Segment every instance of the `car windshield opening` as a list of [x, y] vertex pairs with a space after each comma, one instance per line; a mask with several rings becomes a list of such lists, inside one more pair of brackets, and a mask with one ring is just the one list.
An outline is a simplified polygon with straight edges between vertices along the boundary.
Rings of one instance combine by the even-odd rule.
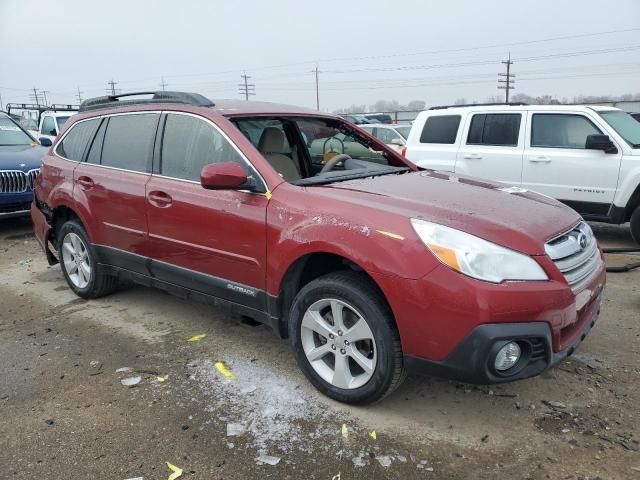
[[634, 148], [640, 148], [640, 123], [627, 113], [622, 111], [612, 110], [614, 111], [607, 111], [599, 112], [601, 117], [630, 145]]
[[262, 118], [245, 118], [234, 120], [237, 127], [252, 143], [276, 171], [289, 183], [300, 185], [325, 184], [357, 178], [361, 178], [398, 173], [410, 170], [406, 164], [368, 138], [359, 130], [353, 128], [340, 119], [307, 117], [280, 117]]
[[0, 117], [0, 145], [4, 146], [17, 145], [28, 145], [34, 143], [34, 140], [10, 119], [6, 117]]
[[405, 140], [407, 139], [410, 132], [411, 128], [410, 126], [404, 126], [400, 127], [395, 127], [395, 129]]
[[62, 128], [63, 126], [70, 117], [71, 116], [62, 116], [60, 117], [56, 117], [56, 120], [58, 125], [58, 129], [59, 131], [63, 129]]

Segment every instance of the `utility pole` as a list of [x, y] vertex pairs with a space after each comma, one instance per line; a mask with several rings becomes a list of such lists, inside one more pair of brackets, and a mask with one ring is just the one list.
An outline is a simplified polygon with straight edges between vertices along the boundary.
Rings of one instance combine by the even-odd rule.
[[[498, 89], [505, 89], [505, 103], [508, 104], [509, 102], [509, 90], [514, 89], [513, 85], [516, 81], [514, 79], [516, 75], [511, 73], [510, 68], [513, 63], [509, 52], [508, 60], [500, 62], [506, 66], [506, 73], [500, 73], [498, 77], [503, 77], [506, 79], [498, 79]], [[505, 85], [499, 85], [503, 83]]]
[[320, 111], [319, 100], [319, 73], [321, 73], [318, 68], [318, 64], [316, 62], [316, 66], [314, 70], [311, 71], [315, 73], [316, 97], [316, 107], [318, 111]]
[[245, 73], [240, 77], [244, 80], [242, 84], [238, 84], [239, 88], [239, 93], [245, 96], [245, 100], [248, 101], [250, 95], [255, 95], [255, 84], [248, 83], [248, 79], [252, 78]]
[[113, 79], [106, 83], [109, 85], [109, 89], [108, 87], [107, 92], [108, 93], [110, 92], [112, 96], [114, 96], [116, 95], [116, 91], [115, 86], [119, 82], [115, 82]]
[[165, 83], [164, 78], [165, 77], [161, 77], [161, 83], [160, 85], [163, 91], [165, 91], [165, 87], [169, 85]]
[[34, 95], [33, 93], [34, 101], [35, 101], [37, 106], [39, 107], [40, 105], [39, 96], [37, 88], [34, 87], [33, 89]]
[[82, 99], [81, 94], [84, 93], [80, 91], [80, 87], [78, 85], [77, 90], [77, 97], [79, 105], [81, 102], [82, 104]]
[[47, 96], [46, 94], [51, 92], [47, 91], [41, 91], [41, 93], [43, 96], [45, 106], [48, 106], [49, 103], [48, 102]]

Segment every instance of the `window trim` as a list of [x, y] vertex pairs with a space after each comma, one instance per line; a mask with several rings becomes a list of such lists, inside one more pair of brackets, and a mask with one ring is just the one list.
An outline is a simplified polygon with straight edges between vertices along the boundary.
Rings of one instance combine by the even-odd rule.
[[[85, 162], [86, 156], [88, 152], [89, 144], [92, 144], [98, 129], [99, 129], [101, 122], [101, 117], [93, 117], [79, 120], [72, 124], [58, 140], [53, 151], [54, 155], [59, 158], [68, 161], [77, 163], [81, 163]], [[93, 120], [98, 120], [98, 126], [91, 136], [89, 141], [84, 150], [80, 160], [76, 160], [70, 159], [60, 154], [58, 150], [66, 137], [74, 128], [81, 123], [90, 121]]]
[[[495, 147], [518, 148], [522, 127], [523, 117], [525, 117], [522, 112], [474, 112], [470, 114], [469, 126], [467, 130], [467, 137], [464, 144], [475, 147]], [[515, 144], [504, 144], [482, 143], [470, 143], [469, 138], [473, 124], [474, 118], [482, 114], [485, 117], [482, 129], [482, 137], [484, 137], [484, 131], [486, 123], [486, 118], [490, 115], [502, 115], [519, 116], [519, 125]]]
[[[418, 140], [421, 145], [456, 145], [458, 142], [458, 137], [461, 133], [462, 115], [461, 113], [450, 113], [447, 115], [430, 115], [426, 118], [419, 135]], [[458, 124], [456, 128], [456, 132], [452, 142], [448, 143], [438, 142], [424, 142], [422, 139], [425, 130], [430, 119], [435, 118], [443, 118], [446, 117], [458, 117]]]
[[158, 156], [154, 155], [154, 158], [151, 175], [156, 177], [197, 184], [200, 185], [200, 182], [192, 180], [169, 176], [161, 175], [159, 172], [164, 136], [164, 131], [166, 123], [166, 118], [171, 114], [175, 114], [194, 117], [210, 124], [237, 152], [247, 165], [249, 169], [253, 171], [262, 184], [262, 189], [258, 187], [258, 191], [254, 192], [249, 190], [239, 190], [239, 191], [261, 195], [269, 191], [268, 185], [258, 170], [249, 160], [246, 156], [221, 128], [209, 119], [203, 116], [189, 112], [169, 111], [163, 111], [160, 113], [164, 114], [164, 120], [161, 116], [161, 125], [157, 128], [162, 129], [161, 135], [156, 135], [156, 141], [159, 142], [158, 151]]
[[533, 138], [534, 128], [534, 117], [537, 115], [554, 115], [565, 116], [580, 117], [586, 120], [601, 134], [603, 133], [601, 129], [587, 116], [584, 114], [576, 112], [569, 113], [561, 112], [532, 112], [531, 117], [531, 122], [530, 133], [528, 137], [529, 148], [541, 148], [554, 149], [577, 150], [588, 150], [584, 147], [560, 146], [534, 145], [532, 142]]

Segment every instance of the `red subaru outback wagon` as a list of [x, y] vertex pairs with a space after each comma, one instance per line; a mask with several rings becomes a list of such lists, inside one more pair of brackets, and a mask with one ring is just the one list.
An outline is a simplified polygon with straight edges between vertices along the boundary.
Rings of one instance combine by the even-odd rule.
[[298, 364], [313, 385], [332, 398], [351, 404], [377, 401], [394, 390], [410, 370], [475, 383], [498, 383], [535, 376], [572, 353], [597, 321], [605, 275], [602, 254], [589, 227], [573, 210], [550, 198], [528, 191], [449, 173], [420, 169], [361, 129], [339, 117], [294, 107], [239, 101], [213, 102], [198, 94], [159, 91], [151, 96], [112, 96], [86, 100], [45, 157], [37, 179], [32, 214], [35, 232], [51, 264], [60, 262], [69, 287], [82, 298], [94, 298], [112, 292], [122, 278], [187, 297], [224, 305], [266, 324], [291, 342]]

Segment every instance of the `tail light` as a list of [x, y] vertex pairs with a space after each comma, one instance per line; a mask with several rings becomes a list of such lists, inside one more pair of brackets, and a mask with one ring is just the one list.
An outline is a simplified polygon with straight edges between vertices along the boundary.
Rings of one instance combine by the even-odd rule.
[[402, 148], [401, 153], [402, 157], [406, 158], [406, 154], [407, 148], [406, 146]]

